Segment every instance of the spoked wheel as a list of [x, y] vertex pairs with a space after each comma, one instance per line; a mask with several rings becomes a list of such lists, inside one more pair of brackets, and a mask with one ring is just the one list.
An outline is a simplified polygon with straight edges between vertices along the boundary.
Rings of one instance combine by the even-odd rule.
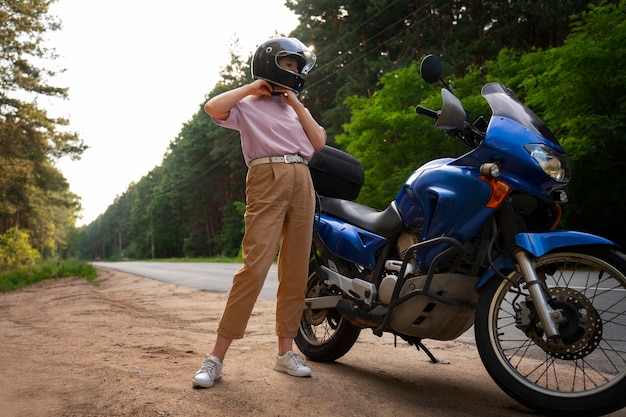
[[[305, 309], [302, 317], [298, 334], [295, 340], [296, 344], [302, 353], [312, 360], [323, 362], [331, 362], [341, 357], [347, 353], [358, 339], [361, 329], [354, 326], [339, 314], [336, 309], [323, 309], [317, 310]], [[335, 295], [318, 277], [313, 264], [309, 275], [306, 298], [332, 295]]]
[[546, 339], [535, 313], [535, 308], [520, 274], [514, 274], [507, 280], [500, 282], [494, 280], [487, 285], [479, 301], [475, 327], [476, 342], [482, 361], [495, 382], [509, 395], [521, 403], [543, 413], [563, 415], [589, 416], [602, 415], [626, 406], [626, 308], [626, 257], [621, 253], [605, 248], [588, 248], [582, 247], [563, 252], [550, 253], [537, 259], [535, 268], [540, 278], [544, 280], [552, 300], [552, 308], [561, 310], [565, 320], [558, 326], [562, 339], [555, 341]]

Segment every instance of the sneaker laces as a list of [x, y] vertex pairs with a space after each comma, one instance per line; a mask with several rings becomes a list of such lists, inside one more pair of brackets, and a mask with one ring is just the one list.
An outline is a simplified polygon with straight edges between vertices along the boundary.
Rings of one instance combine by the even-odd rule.
[[289, 361], [293, 364], [296, 369], [301, 366], [304, 366], [304, 362], [303, 361], [298, 354], [292, 352], [292, 356], [291, 354], [290, 357]]
[[200, 371], [205, 372], [208, 374], [213, 376], [216, 372], [217, 374], [216, 368], [217, 370], [218, 365], [213, 358], [207, 358], [203, 363], [200, 369]]

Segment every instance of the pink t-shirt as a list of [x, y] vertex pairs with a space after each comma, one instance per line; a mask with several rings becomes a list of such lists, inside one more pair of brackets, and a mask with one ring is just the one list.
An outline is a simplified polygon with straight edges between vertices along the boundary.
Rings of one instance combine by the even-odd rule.
[[228, 118], [224, 120], [213, 119], [218, 125], [240, 131], [242, 151], [247, 166], [252, 160], [263, 157], [289, 155], [300, 155], [308, 161], [313, 155], [314, 149], [297, 117], [295, 111], [279, 96], [263, 97], [247, 96], [232, 107]]

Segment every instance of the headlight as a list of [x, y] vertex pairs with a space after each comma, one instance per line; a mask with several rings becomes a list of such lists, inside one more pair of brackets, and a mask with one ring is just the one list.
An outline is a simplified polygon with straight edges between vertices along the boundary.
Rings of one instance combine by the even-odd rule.
[[570, 175], [568, 161], [564, 154], [561, 153], [548, 146], [540, 144], [528, 144], [523, 146], [529, 153], [534, 160], [538, 163], [542, 170], [557, 182], [565, 183], [569, 182]]

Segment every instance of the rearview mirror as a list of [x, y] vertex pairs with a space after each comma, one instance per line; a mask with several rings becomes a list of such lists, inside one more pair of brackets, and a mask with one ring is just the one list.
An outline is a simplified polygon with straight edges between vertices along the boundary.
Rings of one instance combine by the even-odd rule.
[[432, 84], [437, 82], [441, 80], [443, 70], [441, 62], [438, 57], [430, 54], [429, 53], [422, 61], [420, 65], [420, 73], [423, 79], [428, 83]]

